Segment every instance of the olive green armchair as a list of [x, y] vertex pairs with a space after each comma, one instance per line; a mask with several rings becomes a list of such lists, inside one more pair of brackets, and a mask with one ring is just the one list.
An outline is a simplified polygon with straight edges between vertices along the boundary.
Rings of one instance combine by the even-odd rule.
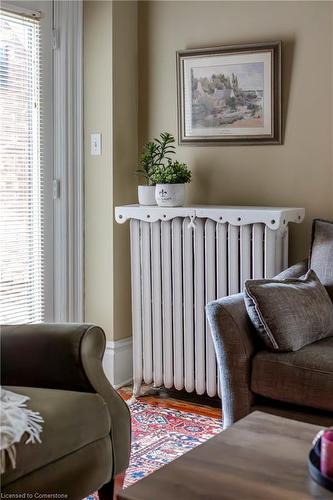
[[128, 465], [130, 449], [130, 417], [127, 405], [109, 383], [102, 368], [102, 360], [105, 348], [105, 336], [103, 330], [97, 326], [84, 324], [31, 324], [31, 325], [1, 326], [1, 374], [3, 386], [12, 391], [29, 396], [28, 407], [40, 413], [44, 420], [41, 444], [25, 444], [24, 439], [17, 446], [16, 469], [8, 468], [1, 478], [1, 493], [30, 494], [43, 493], [56, 494], [71, 500], [80, 500], [98, 489], [100, 500], [113, 498], [115, 477], [123, 474]]

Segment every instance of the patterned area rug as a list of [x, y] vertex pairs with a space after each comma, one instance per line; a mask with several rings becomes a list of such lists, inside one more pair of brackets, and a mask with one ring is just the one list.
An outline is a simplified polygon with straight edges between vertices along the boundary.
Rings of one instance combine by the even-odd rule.
[[222, 430], [221, 420], [173, 409], [153, 406], [139, 400], [131, 406], [132, 420], [132, 445], [130, 465], [127, 471], [124, 486], [126, 487], [149, 474], [207, 440]]
[[[146, 403], [141, 399], [130, 406], [132, 417], [132, 444], [130, 464], [126, 474], [124, 487], [127, 487], [197, 446], [222, 431], [222, 424], [221, 419], [204, 416], [172, 408], [166, 408]], [[88, 496], [86, 500], [94, 500], [99, 499], [97, 495]]]

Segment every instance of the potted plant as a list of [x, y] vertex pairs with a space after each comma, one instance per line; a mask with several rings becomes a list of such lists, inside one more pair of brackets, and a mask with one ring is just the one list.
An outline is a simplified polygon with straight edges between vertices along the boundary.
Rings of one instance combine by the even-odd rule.
[[155, 168], [162, 167], [165, 161], [171, 161], [171, 155], [175, 153], [174, 139], [173, 135], [167, 132], [160, 133], [160, 137], [153, 140], [145, 144], [139, 160], [139, 167], [136, 171], [136, 174], [140, 177], [145, 179], [145, 185], [138, 185], [138, 197], [140, 205], [156, 205], [155, 192], [155, 184], [151, 176], [151, 175]]
[[151, 180], [155, 185], [156, 183], [155, 192], [156, 201], [159, 206], [166, 207], [172, 207], [183, 206], [185, 203], [185, 184], [191, 182], [191, 172], [185, 163], [181, 163], [177, 161], [171, 161], [169, 158], [167, 165], [156, 165], [150, 175]]

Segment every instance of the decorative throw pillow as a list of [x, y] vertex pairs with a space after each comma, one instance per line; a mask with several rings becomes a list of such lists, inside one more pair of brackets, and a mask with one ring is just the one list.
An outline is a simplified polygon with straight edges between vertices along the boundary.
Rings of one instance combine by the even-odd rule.
[[300, 278], [282, 280], [274, 279], [246, 280], [244, 295], [246, 308], [250, 318], [265, 345], [269, 350], [280, 351], [296, 351], [306, 345], [329, 336], [333, 335], [333, 306], [327, 292], [314, 271], [310, 269], [306, 275]]
[[313, 269], [316, 273], [321, 282], [325, 287], [329, 294], [333, 303], [333, 222], [317, 219], [313, 220], [312, 239], [312, 243], [310, 253], [310, 257], [309, 268]]

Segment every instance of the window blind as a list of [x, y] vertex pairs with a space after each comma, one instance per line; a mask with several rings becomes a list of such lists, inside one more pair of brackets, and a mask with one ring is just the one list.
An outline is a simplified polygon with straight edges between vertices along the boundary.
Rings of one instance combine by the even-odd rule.
[[40, 68], [40, 21], [32, 16], [13, 13], [0, 9], [0, 323], [32, 323], [42, 321], [44, 316], [44, 291], [43, 203], [42, 150], [40, 92], [41, 73]]

